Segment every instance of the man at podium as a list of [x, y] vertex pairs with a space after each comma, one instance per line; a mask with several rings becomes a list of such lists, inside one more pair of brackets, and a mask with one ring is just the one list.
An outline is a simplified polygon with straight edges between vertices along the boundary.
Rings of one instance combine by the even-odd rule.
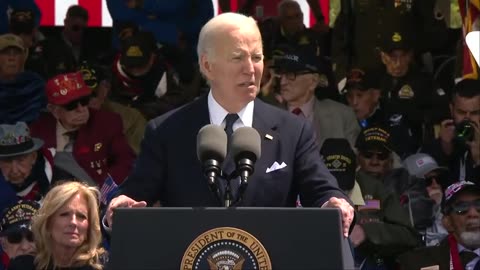
[[[201, 128], [209, 124], [219, 125], [225, 128], [227, 135], [242, 127], [250, 127], [256, 130], [260, 136], [261, 156], [255, 157], [254, 166], [254, 173], [249, 176], [248, 185], [238, 206], [259, 207], [294, 207], [298, 195], [303, 206], [338, 208], [342, 211], [343, 233], [347, 237], [354, 218], [354, 211], [348, 198], [339, 188], [334, 177], [330, 174], [321, 160], [312, 128], [307, 122], [286, 111], [275, 108], [255, 98], [259, 90], [263, 69], [262, 39], [256, 23], [252, 18], [233, 13], [225, 13], [211, 19], [202, 29], [199, 37], [198, 50], [200, 70], [212, 89], [208, 94], [179, 109], [161, 116], [149, 122], [134, 171], [120, 187], [120, 196], [112, 200], [105, 216], [106, 226], [112, 226], [112, 210], [118, 207], [144, 207], [158, 201], [164, 207], [198, 207], [221, 206], [221, 203], [210, 190], [196, 152], [197, 144], [197, 134]], [[235, 169], [235, 163], [229, 151], [222, 165], [222, 171], [229, 173]], [[239, 183], [233, 178], [231, 186], [233, 196], [239, 196], [238, 191]], [[299, 77], [305, 74], [294, 74]]]

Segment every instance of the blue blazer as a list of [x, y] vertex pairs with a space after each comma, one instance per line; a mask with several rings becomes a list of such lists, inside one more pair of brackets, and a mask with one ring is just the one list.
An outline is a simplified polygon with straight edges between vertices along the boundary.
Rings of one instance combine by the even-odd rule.
[[[249, 184], [244, 196], [241, 206], [282, 207], [294, 206], [299, 193], [303, 206], [320, 206], [333, 196], [350, 200], [338, 187], [336, 180], [328, 171], [321, 159], [310, 124], [288, 112], [274, 107], [257, 99], [254, 106], [253, 127], [259, 132], [261, 139], [261, 157], [256, 161], [254, 174], [249, 177]], [[210, 124], [210, 120], [206, 95], [182, 107], [150, 121], [147, 126], [140, 153], [133, 171], [126, 181], [120, 186], [121, 193], [137, 200], [144, 200], [150, 204], [160, 199], [161, 206], [221, 206], [209, 188], [196, 153], [196, 135], [203, 126]], [[287, 164], [285, 168], [267, 173], [266, 170], [275, 162]], [[229, 173], [236, 167], [228, 156], [224, 163], [224, 169]]]

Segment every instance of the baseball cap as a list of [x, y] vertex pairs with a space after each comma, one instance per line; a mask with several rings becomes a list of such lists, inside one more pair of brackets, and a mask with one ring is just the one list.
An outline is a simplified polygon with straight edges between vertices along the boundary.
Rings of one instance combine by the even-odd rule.
[[390, 129], [388, 127], [380, 126], [373, 126], [362, 130], [362, 131], [357, 138], [356, 146], [359, 151], [366, 151], [375, 149], [377, 150], [381, 150], [385, 151], [392, 152], [392, 146]]
[[3, 210], [0, 225], [0, 236], [5, 235], [13, 231], [25, 229], [28, 230], [30, 229], [31, 221], [40, 207], [40, 206], [37, 202], [28, 200], [21, 200]]
[[480, 187], [474, 183], [469, 181], [461, 181], [454, 183], [446, 188], [443, 199], [442, 204], [442, 213], [447, 214], [450, 210], [451, 205], [455, 202], [456, 198], [463, 192], [468, 191], [476, 193], [480, 195]]
[[404, 50], [408, 50], [413, 49], [413, 45], [409, 34], [406, 33], [406, 31], [398, 30], [393, 30], [395, 31], [390, 31], [385, 34], [384, 37], [384, 41], [382, 46], [382, 50], [386, 52], [391, 52], [391, 51], [399, 49]]
[[309, 71], [313, 73], [319, 73], [321, 68], [319, 59], [313, 50], [302, 48], [295, 48], [291, 46], [280, 46], [282, 47], [275, 48], [272, 53], [273, 55], [273, 63], [271, 67], [272, 68], [279, 71], [296, 72], [305, 71]]
[[32, 10], [24, 9], [15, 9], [17, 10], [13, 10], [10, 16], [10, 31], [15, 34], [28, 33], [26, 34], [32, 33], [33, 30], [35, 26], [35, 21], [34, 14]]
[[92, 94], [92, 89], [86, 85], [80, 72], [74, 73], [69, 73], [58, 75], [52, 78], [47, 82], [46, 87], [46, 91], [48, 102], [55, 105], [64, 105], [69, 103], [82, 97], [88, 96]]
[[439, 166], [432, 156], [424, 153], [419, 153], [408, 156], [403, 162], [404, 167], [406, 168], [410, 175], [414, 175], [418, 178], [424, 178], [426, 174], [432, 171], [437, 170], [447, 170], [447, 168]]
[[152, 54], [155, 50], [156, 43], [155, 39], [151, 33], [145, 32], [140, 32], [128, 37], [123, 40], [121, 47], [121, 55], [120, 62], [123, 66], [130, 67], [136, 67], [145, 66], [148, 62]]
[[0, 51], [5, 49], [9, 47], [15, 47], [20, 49], [23, 51], [25, 51], [25, 49], [23, 41], [19, 36], [12, 34], [3, 34], [5, 35], [0, 35]]
[[377, 72], [371, 70], [367, 70], [360, 68], [353, 68], [347, 73], [345, 89], [346, 91], [351, 90], [357, 90], [366, 91], [370, 89], [380, 89], [380, 81]]
[[353, 189], [355, 184], [356, 166], [356, 156], [347, 140], [343, 138], [329, 138], [324, 141], [320, 153], [323, 157], [324, 162], [326, 166], [329, 171], [337, 180], [340, 188], [345, 191]]

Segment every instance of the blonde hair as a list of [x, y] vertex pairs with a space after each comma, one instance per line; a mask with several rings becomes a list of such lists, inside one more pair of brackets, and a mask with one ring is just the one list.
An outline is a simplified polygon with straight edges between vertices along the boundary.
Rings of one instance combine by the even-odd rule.
[[44, 199], [41, 207], [38, 211], [32, 222], [32, 231], [34, 235], [37, 252], [35, 259], [36, 269], [45, 270], [52, 264], [55, 268], [57, 264], [53, 260], [53, 246], [51, 233], [49, 230], [51, 220], [55, 213], [72, 199], [75, 195], [79, 194], [86, 200], [88, 209], [88, 220], [89, 226], [86, 240], [76, 250], [71, 260], [72, 265], [77, 266], [89, 265], [96, 269], [100, 270], [104, 267], [99, 263], [100, 257], [105, 251], [99, 247], [101, 240], [101, 235], [99, 213], [99, 193], [98, 189], [79, 182], [67, 182], [56, 186], [49, 191]]
[[200, 31], [197, 48], [197, 52], [199, 61], [200, 68], [202, 66], [200, 61], [203, 54], [209, 59], [213, 59], [215, 54], [215, 44], [217, 41], [217, 37], [221, 36], [226, 31], [232, 29], [237, 29], [250, 27], [257, 30], [260, 37], [260, 32], [258, 26], [256, 22], [252, 17], [248, 17], [244, 15], [236, 13], [226, 12], [228, 13], [223, 13], [214, 17], [205, 24]]

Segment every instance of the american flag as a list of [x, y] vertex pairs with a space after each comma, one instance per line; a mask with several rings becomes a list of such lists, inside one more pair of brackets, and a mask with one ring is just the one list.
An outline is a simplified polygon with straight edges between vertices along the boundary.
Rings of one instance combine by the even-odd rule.
[[119, 189], [118, 190], [118, 185], [116, 184], [110, 174], [105, 181], [102, 186], [100, 190], [101, 196], [100, 200], [102, 204], [107, 205]]
[[[89, 13], [89, 20], [88, 25], [94, 27], [112, 27], [112, 20], [107, 7], [106, 0], [35, 0], [36, 3], [40, 10], [42, 15], [40, 23], [43, 26], [63, 26], [63, 23], [67, 9], [72, 5], [80, 5], [87, 9]], [[315, 24], [315, 20], [306, 0], [294, 0], [298, 2], [304, 14], [304, 24], [307, 26], [311, 26]], [[319, 0], [323, 12], [328, 21], [328, 6], [329, 0]], [[221, 12], [219, 8], [218, 0], [209, 0], [213, 2], [214, 14], [220, 14]], [[242, 0], [230, 0], [232, 9], [235, 10], [238, 8], [238, 2]], [[119, 2], [123, 0], [115, 0]]]

